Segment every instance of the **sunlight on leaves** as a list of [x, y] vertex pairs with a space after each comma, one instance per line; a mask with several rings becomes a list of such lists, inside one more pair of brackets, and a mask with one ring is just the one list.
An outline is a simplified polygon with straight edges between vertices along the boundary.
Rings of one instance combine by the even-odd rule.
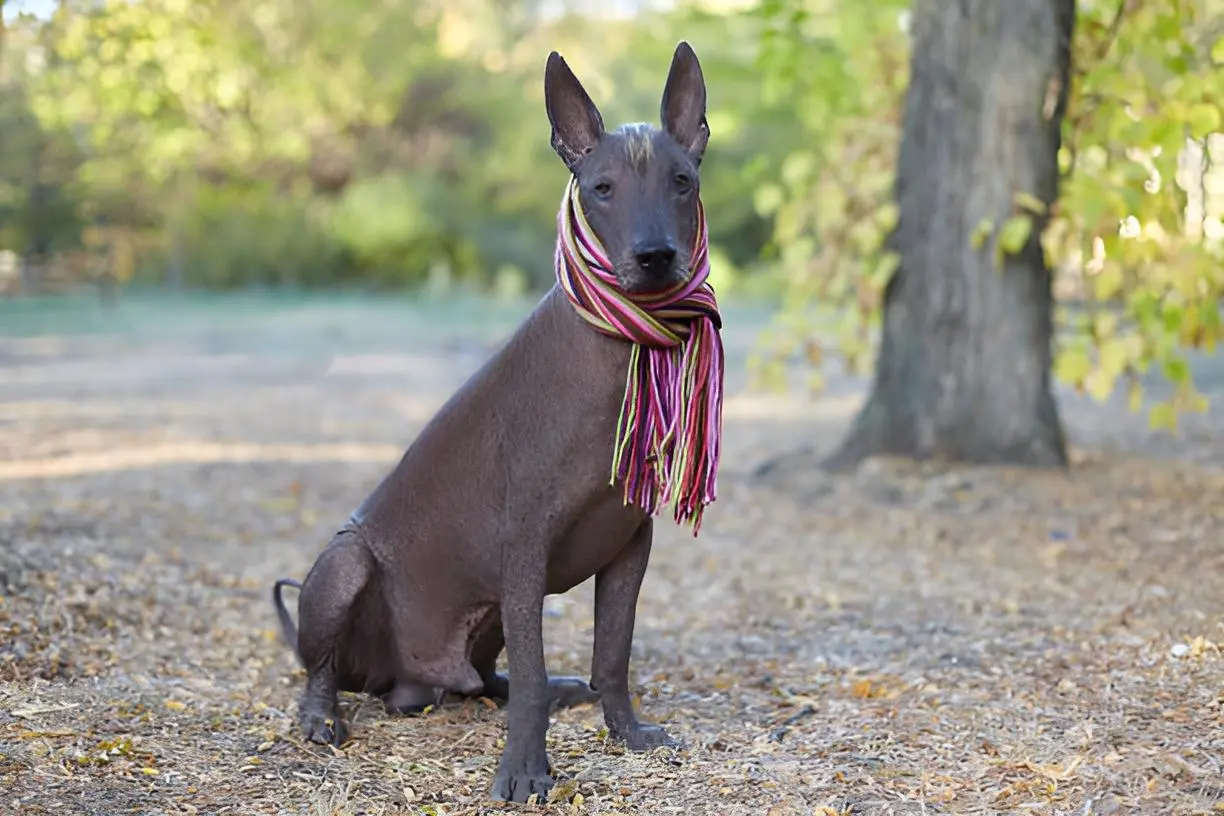
[[1000, 229], [998, 239], [998, 245], [1002, 251], [1008, 254], [1018, 254], [1026, 244], [1032, 231], [1032, 219], [1026, 215], [1016, 215], [1006, 220]]

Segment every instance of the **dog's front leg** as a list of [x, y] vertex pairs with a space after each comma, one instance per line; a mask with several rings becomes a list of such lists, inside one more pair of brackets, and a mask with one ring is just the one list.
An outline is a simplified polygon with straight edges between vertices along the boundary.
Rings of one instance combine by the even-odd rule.
[[592, 672], [592, 686], [602, 697], [605, 721], [611, 736], [623, 740], [630, 750], [648, 750], [660, 746], [677, 744], [661, 726], [640, 724], [634, 711], [628, 685], [628, 672], [638, 596], [647, 566], [652, 544], [652, 521], [648, 518], [640, 526], [628, 544], [615, 559], [596, 575], [595, 600], [595, 633]]
[[542, 611], [547, 579], [547, 560], [545, 552], [520, 552], [513, 552], [503, 559], [501, 615], [508, 658], [509, 683], [513, 691], [507, 705], [507, 731], [506, 744], [493, 782], [492, 795], [494, 799], [523, 803], [534, 793], [543, 803], [553, 785], [546, 748], [546, 734], [549, 716], [550, 695], [543, 648]]

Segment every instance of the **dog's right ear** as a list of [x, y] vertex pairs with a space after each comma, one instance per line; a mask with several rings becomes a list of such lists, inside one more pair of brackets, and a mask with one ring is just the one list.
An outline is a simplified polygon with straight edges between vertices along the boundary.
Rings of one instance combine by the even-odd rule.
[[551, 127], [551, 145], [569, 169], [574, 173], [580, 160], [595, 148], [604, 135], [604, 125], [600, 114], [590, 97], [565, 61], [557, 52], [553, 50], [548, 57], [544, 81], [546, 108]]

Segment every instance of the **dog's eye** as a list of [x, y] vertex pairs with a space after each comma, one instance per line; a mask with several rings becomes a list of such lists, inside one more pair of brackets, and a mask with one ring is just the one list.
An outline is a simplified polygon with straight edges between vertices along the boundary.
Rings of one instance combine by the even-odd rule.
[[597, 196], [602, 198], [606, 198], [611, 195], [612, 188], [611, 184], [605, 181], [604, 182], [600, 182], [594, 185], [593, 189]]
[[686, 191], [692, 187], [692, 179], [687, 175], [683, 173], [679, 173], [674, 176], [674, 182], [677, 188], [682, 191]]

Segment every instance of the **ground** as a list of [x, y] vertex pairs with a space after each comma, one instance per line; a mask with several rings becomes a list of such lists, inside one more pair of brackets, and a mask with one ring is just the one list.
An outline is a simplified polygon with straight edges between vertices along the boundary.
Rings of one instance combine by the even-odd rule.
[[[1146, 432], [1141, 419], [1059, 393], [1074, 448], [1071, 473], [950, 468], [878, 460], [835, 480], [812, 470], [815, 455], [833, 446], [862, 397], [863, 382], [834, 376], [830, 393], [813, 402], [746, 391], [742, 370], [761, 314], [727, 309], [731, 378], [720, 494], [698, 540], [663, 523], [640, 601], [632, 670], [644, 719], [665, 723], [686, 747], [634, 756], [605, 741], [596, 707], [558, 713], [548, 739], [560, 786], [554, 804], [499, 808], [486, 799], [504, 730], [504, 712], [477, 701], [403, 719], [353, 697], [354, 740], [343, 752], [301, 743], [293, 725], [303, 675], [277, 634], [268, 589], [277, 576], [302, 577], [330, 534], [379, 479], [435, 408], [480, 363], [523, 311], [465, 302], [443, 308], [388, 299], [218, 299], [205, 302], [127, 301], [109, 318], [84, 305], [0, 308], [0, 812], [17, 814], [487, 814], [517, 812], [632, 814], [1209, 813], [1224, 810], [1224, 483], [1219, 406], [1175, 440]], [[552, 673], [586, 673], [593, 633], [590, 584], [549, 602], [544, 631]], [[776, 457], [809, 444], [817, 453]]]

